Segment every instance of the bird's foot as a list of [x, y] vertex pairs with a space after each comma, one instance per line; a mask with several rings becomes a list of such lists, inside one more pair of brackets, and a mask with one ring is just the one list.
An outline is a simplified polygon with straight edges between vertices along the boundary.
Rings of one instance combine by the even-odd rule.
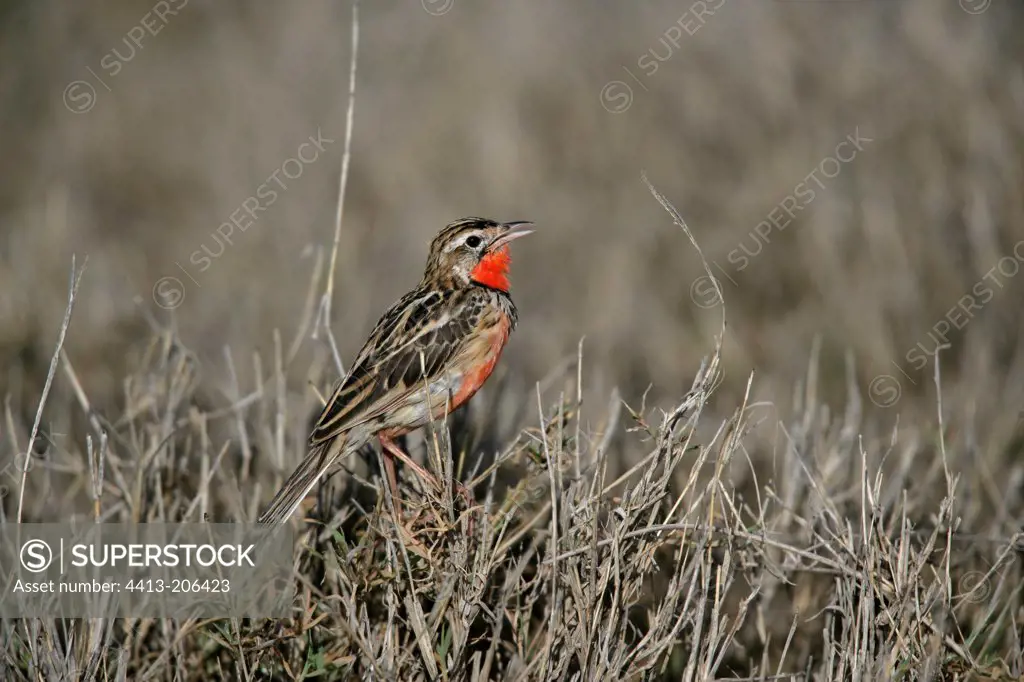
[[465, 509], [463, 513], [466, 514], [467, 524], [467, 535], [472, 536], [474, 525], [474, 513], [477, 506], [471, 489], [459, 481], [455, 481], [455, 492], [463, 501], [465, 505]]

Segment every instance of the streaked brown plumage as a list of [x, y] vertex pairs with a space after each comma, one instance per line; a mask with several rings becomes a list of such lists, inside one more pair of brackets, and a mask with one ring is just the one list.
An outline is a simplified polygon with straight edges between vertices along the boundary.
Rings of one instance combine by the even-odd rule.
[[508, 293], [509, 241], [530, 233], [525, 222], [500, 223], [480, 218], [468, 218], [448, 224], [432, 241], [423, 280], [383, 314], [345, 376], [334, 389], [310, 437], [310, 451], [259, 518], [260, 524], [287, 520], [321, 477], [342, 457], [356, 451], [375, 436], [380, 439], [392, 494], [397, 496], [393, 457], [400, 458], [424, 476], [431, 477], [396, 446], [392, 439], [443, 417], [469, 400], [490, 375], [517, 320], [517, 311]]

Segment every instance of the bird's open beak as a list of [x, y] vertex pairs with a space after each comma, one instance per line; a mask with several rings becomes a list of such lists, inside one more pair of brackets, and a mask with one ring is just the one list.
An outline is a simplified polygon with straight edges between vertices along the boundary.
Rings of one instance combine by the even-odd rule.
[[488, 245], [487, 250], [489, 251], [497, 249], [505, 245], [514, 240], [532, 233], [533, 229], [525, 229], [525, 228], [534, 226], [534, 223], [527, 221], [515, 221], [502, 224], [506, 231], [497, 237]]

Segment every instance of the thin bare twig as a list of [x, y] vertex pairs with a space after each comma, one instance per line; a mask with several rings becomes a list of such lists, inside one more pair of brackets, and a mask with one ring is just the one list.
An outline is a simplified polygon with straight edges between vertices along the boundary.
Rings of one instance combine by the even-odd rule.
[[[33, 454], [33, 449], [40, 425], [44, 408], [53, 380], [71, 319], [74, 304], [81, 278], [87, 264], [87, 258], [80, 271], [76, 269], [76, 258], [72, 255], [68, 300], [68, 304], [61, 325], [55, 350], [51, 360], [41, 396], [38, 405], [34, 422], [31, 430], [26, 452], [25, 463]], [[21, 524], [23, 512], [24, 498], [29, 466], [22, 466], [16, 522]]]
[[[359, 39], [358, 0], [352, 4], [351, 52], [344, 150], [342, 155], [334, 235], [328, 271], [326, 288], [321, 301], [320, 324], [326, 333], [339, 374], [344, 375], [343, 365], [332, 330], [331, 303], [334, 290], [334, 282], [344, 211], [345, 198], [351, 154], [351, 146], [354, 118], [355, 94]], [[313, 338], [317, 338], [317, 330], [321, 327], [315, 327]]]

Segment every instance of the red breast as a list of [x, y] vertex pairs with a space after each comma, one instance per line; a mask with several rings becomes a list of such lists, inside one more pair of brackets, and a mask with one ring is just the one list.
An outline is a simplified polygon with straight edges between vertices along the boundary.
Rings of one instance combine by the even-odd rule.
[[497, 363], [510, 334], [510, 324], [507, 316], [503, 315], [491, 334], [490, 343], [484, 355], [475, 363], [467, 368], [464, 374], [458, 391], [452, 398], [451, 410], [456, 409], [470, 399], [488, 379]]

